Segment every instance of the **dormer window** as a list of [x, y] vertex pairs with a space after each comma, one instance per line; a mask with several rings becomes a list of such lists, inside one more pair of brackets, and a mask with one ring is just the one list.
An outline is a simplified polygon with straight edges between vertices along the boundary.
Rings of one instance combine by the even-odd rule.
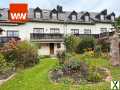
[[100, 19], [103, 20], [105, 19], [104, 15], [100, 15]]
[[37, 20], [38, 19], [42, 18], [42, 11], [38, 6], [35, 10], [34, 8], [34, 16]]
[[56, 9], [53, 9], [50, 13], [51, 20], [52, 19], [58, 19], [58, 13]]
[[89, 16], [85, 16], [85, 21], [89, 21]]
[[115, 13], [114, 12], [110, 14], [106, 17], [108, 20], [115, 21]]
[[102, 11], [97, 15], [96, 14], [96, 18], [102, 21], [105, 20], [105, 19], [107, 15], [107, 9], [106, 9]]
[[90, 16], [89, 12], [84, 13], [81, 17], [81, 19], [82, 19], [87, 22], [90, 21]]
[[70, 20], [74, 20], [72, 21], [77, 20], [77, 12], [73, 11], [69, 16]]
[[109, 15], [111, 16], [111, 20], [114, 21], [115, 21], [115, 13], [113, 12]]
[[76, 16], [77, 15], [72, 15], [72, 18], [70, 19], [75, 20], [77, 19]]

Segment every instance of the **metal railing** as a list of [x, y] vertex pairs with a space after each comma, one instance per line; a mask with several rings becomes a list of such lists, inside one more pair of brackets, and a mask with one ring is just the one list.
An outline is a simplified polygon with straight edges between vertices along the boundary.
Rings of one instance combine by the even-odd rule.
[[1, 43], [6, 43], [11, 40], [14, 39], [17, 41], [17, 40], [21, 40], [20, 39], [19, 37], [9, 37], [5, 36], [7, 37], [0, 37], [0, 43], [3, 44]]
[[64, 35], [63, 34], [55, 33], [51, 33], [47, 34], [43, 33], [45, 34], [41, 33], [31, 33], [30, 36], [30, 40], [33, 41], [63, 41], [64, 39]]

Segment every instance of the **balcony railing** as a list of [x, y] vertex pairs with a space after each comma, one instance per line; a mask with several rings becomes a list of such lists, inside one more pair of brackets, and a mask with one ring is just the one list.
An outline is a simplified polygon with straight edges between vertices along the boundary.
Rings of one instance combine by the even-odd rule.
[[13, 39], [17, 41], [21, 39], [18, 37], [9, 37], [5, 36], [7, 37], [0, 37], [0, 44], [6, 43], [11, 40]]
[[86, 36], [91, 36], [97, 39], [108, 38], [114, 34], [114, 32], [108, 32], [110, 33], [106, 32], [105, 33], [95, 34], [75, 34], [73, 35], [81, 37]]
[[30, 39], [31, 41], [35, 41], [36, 43], [36, 41], [45, 42], [60, 42], [64, 40], [64, 35], [63, 34], [53, 33], [55, 34], [51, 33], [47, 34], [43, 33], [45, 34], [39, 33], [31, 33], [30, 35]]

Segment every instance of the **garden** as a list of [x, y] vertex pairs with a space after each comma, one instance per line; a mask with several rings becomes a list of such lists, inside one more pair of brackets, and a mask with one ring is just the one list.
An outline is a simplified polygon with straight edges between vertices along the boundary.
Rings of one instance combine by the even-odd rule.
[[66, 51], [60, 50], [58, 50], [58, 52], [57, 57], [52, 58], [50, 57], [38, 56], [37, 51], [37, 45], [30, 43], [26, 41], [21, 41], [17, 42], [13, 40], [10, 41], [6, 44], [0, 49], [1, 54], [0, 55], [0, 75], [1, 79], [3, 79], [7, 78], [13, 74], [16, 73], [16, 75], [6, 82], [4, 83], [0, 86], [0, 90], [16, 90], [16, 88], [19, 90], [110, 90], [111, 79], [112, 80], [120, 80], [120, 67], [114, 67], [111, 65], [109, 53], [110, 49], [110, 44], [104, 41], [96, 41], [92, 36], [88, 37], [89, 36], [82, 37], [70, 36], [66, 36], [64, 43], [66, 47]]
[[100, 82], [106, 82], [104, 81], [110, 82], [112, 79], [111, 70], [110, 72], [111, 65], [109, 59], [109, 54], [108, 54], [110, 50], [110, 44], [104, 41], [100, 42], [98, 42], [91, 36], [87, 37], [89, 36], [81, 37], [81, 38], [74, 36], [67, 36], [65, 40], [66, 51], [59, 50], [57, 55], [59, 63], [55, 69], [51, 71], [50, 70], [50, 75], [51, 81], [53, 81], [55, 83], [61, 83], [59, 82], [69, 83], [74, 85], [87, 84], [92, 84]]

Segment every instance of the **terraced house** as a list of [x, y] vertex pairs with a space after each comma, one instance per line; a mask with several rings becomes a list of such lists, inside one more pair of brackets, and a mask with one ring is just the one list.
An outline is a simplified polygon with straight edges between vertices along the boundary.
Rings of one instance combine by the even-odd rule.
[[113, 32], [114, 34], [114, 29], [113, 25], [112, 25], [115, 19], [115, 15], [113, 11], [111, 14], [107, 14], [107, 10], [104, 10], [98, 13], [96, 12], [89, 12], [83, 11], [79, 12], [73, 11], [64, 11], [61, 6], [57, 6], [57, 8], [52, 10], [48, 10], [39, 8], [40, 7], [34, 8], [29, 8], [29, 12], [28, 19], [29, 17], [29, 22], [25, 23], [21, 23], [13, 22], [9, 21], [9, 10], [6, 8], [4, 8], [0, 9], [0, 32], [1, 30], [0, 37], [0, 43], [4, 43], [11, 39], [12, 38], [23, 40], [27, 40], [31, 42], [37, 43], [38, 45], [40, 44], [39, 54], [44, 55], [56, 55], [57, 51], [57, 50], [66, 48], [64, 46], [64, 36], [68, 35], [73, 34], [77, 36], [90, 35], [94, 36], [96, 38], [102, 38], [108, 35], [112, 35]]

